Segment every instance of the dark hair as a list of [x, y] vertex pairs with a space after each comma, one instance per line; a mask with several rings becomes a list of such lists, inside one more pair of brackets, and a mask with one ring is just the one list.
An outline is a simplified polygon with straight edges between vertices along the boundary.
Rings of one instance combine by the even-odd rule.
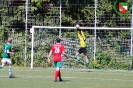
[[57, 43], [60, 43], [61, 39], [59, 38], [56, 39]]

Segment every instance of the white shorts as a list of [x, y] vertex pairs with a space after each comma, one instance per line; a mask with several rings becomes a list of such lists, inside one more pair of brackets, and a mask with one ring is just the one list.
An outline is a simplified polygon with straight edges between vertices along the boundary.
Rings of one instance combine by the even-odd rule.
[[11, 61], [11, 59], [9, 58], [3, 58], [1, 62], [5, 64], [9, 64], [7, 65], [12, 64]]

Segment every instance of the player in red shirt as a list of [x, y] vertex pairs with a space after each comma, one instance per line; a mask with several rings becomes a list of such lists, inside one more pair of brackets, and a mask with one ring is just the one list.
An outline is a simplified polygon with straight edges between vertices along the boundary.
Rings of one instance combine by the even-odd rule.
[[59, 81], [63, 81], [61, 77], [61, 74], [60, 69], [62, 66], [62, 53], [67, 59], [68, 57], [66, 53], [65, 54], [64, 44], [63, 46], [60, 42], [61, 40], [62, 39], [58, 38], [56, 40], [57, 43], [52, 45], [51, 49], [48, 56], [48, 62], [50, 62], [50, 57], [52, 54], [53, 52], [53, 58], [54, 64], [56, 68], [55, 77], [54, 78], [54, 82], [57, 82], [57, 78], [59, 77]]

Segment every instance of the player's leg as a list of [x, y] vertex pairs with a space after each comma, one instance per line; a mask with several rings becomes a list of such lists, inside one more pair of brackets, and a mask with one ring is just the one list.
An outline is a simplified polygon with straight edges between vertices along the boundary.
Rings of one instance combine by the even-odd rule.
[[59, 81], [62, 81], [61, 76], [60, 67], [61, 69], [62, 63], [63, 62], [54, 62], [54, 64], [56, 68], [55, 77], [54, 76], [54, 81], [57, 82], [57, 78], [59, 77]]
[[86, 61], [86, 68], [90, 67], [89, 66], [89, 60], [86, 55], [85, 57], [84, 55], [84, 57]]
[[78, 62], [79, 63], [80, 63], [80, 59], [79, 54], [81, 53], [81, 49], [79, 49], [77, 53], [76, 51], [76, 58]]
[[87, 56], [87, 50], [88, 49], [84, 48], [83, 53], [84, 53], [84, 57], [86, 62], [86, 68], [90, 67], [89, 66], [89, 60]]
[[64, 81], [62, 79], [60, 69], [59, 72], [59, 81]]
[[0, 65], [0, 69], [4, 67], [6, 62], [5, 58], [4, 60], [3, 58], [1, 62], [2, 62], [2, 65]]
[[8, 69], [9, 73], [9, 77], [13, 76], [12, 75], [12, 68], [11, 64], [9, 64], [9, 68]]
[[54, 62], [54, 64], [56, 68], [55, 74], [54, 77], [54, 82], [57, 82], [57, 78], [59, 75], [59, 70], [58, 72], [59, 68], [57, 66], [57, 62]]
[[7, 63], [9, 67], [8, 69], [9, 73], [9, 78], [15, 78], [15, 77], [12, 73], [12, 64], [10, 59], [7, 59]]
[[63, 81], [61, 76], [61, 72], [60, 69], [62, 66], [62, 62], [58, 62], [57, 65], [57, 66], [59, 69], [58, 68], [59, 72], [59, 81]]

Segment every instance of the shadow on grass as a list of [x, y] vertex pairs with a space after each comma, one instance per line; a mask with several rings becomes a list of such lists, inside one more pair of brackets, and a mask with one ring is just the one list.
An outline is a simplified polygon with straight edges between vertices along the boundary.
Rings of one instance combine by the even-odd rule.
[[92, 71], [78, 71], [81, 72], [94, 72]]

